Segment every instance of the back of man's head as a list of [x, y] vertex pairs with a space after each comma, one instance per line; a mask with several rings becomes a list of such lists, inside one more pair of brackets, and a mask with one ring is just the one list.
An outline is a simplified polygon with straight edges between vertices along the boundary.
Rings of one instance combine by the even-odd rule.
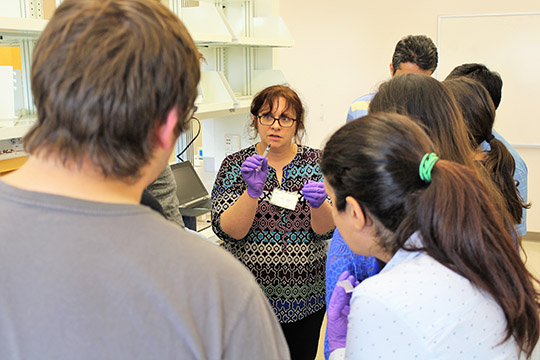
[[489, 70], [485, 65], [476, 63], [468, 63], [455, 67], [445, 79], [453, 79], [459, 77], [466, 77], [474, 79], [483, 85], [488, 90], [496, 109], [501, 102], [503, 82], [501, 77], [497, 72]]
[[106, 177], [120, 179], [137, 178], [141, 167], [151, 159], [155, 146], [157, 125], [164, 123], [170, 110], [177, 109], [178, 123], [175, 134], [179, 135], [185, 128], [197, 94], [197, 87], [200, 77], [199, 53], [187, 30], [177, 17], [157, 0], [66, 0], [60, 5], [44, 30], [34, 49], [31, 84], [38, 115], [37, 122], [24, 139], [26, 151], [45, 157], [52, 157], [61, 162], [81, 165], [83, 161], [88, 161]]
[[397, 71], [401, 69], [402, 64], [407, 63], [415, 64], [419, 69], [431, 74], [435, 71], [438, 63], [438, 56], [437, 47], [429, 37], [422, 35], [408, 35], [400, 40], [396, 45], [392, 59], [393, 75], [395, 75]]

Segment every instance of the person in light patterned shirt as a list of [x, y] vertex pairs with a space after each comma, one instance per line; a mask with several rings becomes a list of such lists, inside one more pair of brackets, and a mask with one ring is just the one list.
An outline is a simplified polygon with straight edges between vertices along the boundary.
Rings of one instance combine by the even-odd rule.
[[[473, 168], [438, 157], [439, 149], [419, 124], [405, 116], [389, 113], [372, 113], [365, 117], [350, 122], [336, 132], [326, 144], [321, 163], [328, 194], [333, 201], [332, 216], [346, 243], [354, 253], [377, 258], [387, 263], [381, 272], [359, 283], [346, 270], [339, 278], [328, 305], [328, 320], [327, 333], [331, 360], [339, 359], [520, 359], [531, 356], [539, 337], [539, 295], [534, 286], [540, 283], [528, 271], [515, 249], [512, 234], [493, 197], [491, 188]], [[354, 285], [358, 285], [350, 293], [345, 292]]]

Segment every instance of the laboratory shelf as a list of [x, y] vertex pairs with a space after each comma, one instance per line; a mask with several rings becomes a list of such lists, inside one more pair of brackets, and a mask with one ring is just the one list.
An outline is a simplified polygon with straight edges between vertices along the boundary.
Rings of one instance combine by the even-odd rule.
[[254, 94], [264, 89], [269, 86], [276, 85], [288, 85], [288, 82], [285, 77], [281, 70], [275, 69], [266, 69], [264, 70], [254, 70], [252, 80], [252, 90]]
[[0, 140], [6, 140], [16, 138], [20, 138], [24, 136], [29, 130], [33, 125], [34, 124], [27, 124], [23, 125], [13, 126], [4, 127], [0, 127]]
[[198, 102], [196, 102], [198, 109], [196, 114], [199, 115], [210, 112], [214, 112], [220, 110], [224, 110], [233, 109], [235, 102], [235, 97], [227, 81], [221, 72], [215, 71], [202, 71], [199, 89], [200, 93], [198, 98]]
[[188, 7], [180, 9], [178, 14], [196, 43], [200, 45], [209, 44], [228, 44], [232, 43], [233, 37], [229, 25], [227, 24], [221, 9], [217, 8], [214, 6], [199, 6], [197, 7]]
[[[237, 4], [250, 3], [254, 1], [252, 0], [222, 0], [220, 1], [222, 5]], [[214, 5], [216, 2], [216, 0], [200, 0], [197, 2], [201, 3], [210, 4]]]
[[247, 46], [270, 47], [290, 47], [294, 46], [294, 41], [282, 18], [278, 16], [258, 17], [253, 18], [252, 36], [246, 36], [240, 35], [246, 32], [242, 23], [233, 28], [226, 15], [221, 8], [213, 6], [199, 6], [183, 8], [179, 10], [179, 16], [182, 20], [196, 43], [200, 46]]
[[[199, 91], [200, 93], [197, 102], [198, 110], [196, 114], [202, 118], [208, 118], [211, 113], [215, 113], [221, 110], [230, 111], [229, 115], [240, 112], [241, 113], [248, 112], [254, 95], [243, 95], [235, 94], [221, 72], [215, 71], [202, 71]], [[281, 70], [274, 69], [274, 70], [253, 70], [252, 89], [254, 94], [271, 85], [280, 84], [288, 84]]]
[[253, 27], [252, 31], [253, 35], [248, 37], [239, 35], [234, 37], [234, 44], [249, 46], [283, 47], [290, 47], [294, 46], [294, 40], [284, 22], [282, 18], [278, 16], [270, 16], [266, 17], [253, 17]]
[[246, 109], [247, 112], [249, 112], [251, 105], [252, 99], [253, 101], [253, 96], [237, 96], [236, 98], [237, 102], [235, 104], [235, 108], [238, 109]]
[[4, 40], [12, 39], [33, 38], [37, 39], [49, 21], [46, 20], [22, 18], [0, 17], [0, 36], [2, 36]]

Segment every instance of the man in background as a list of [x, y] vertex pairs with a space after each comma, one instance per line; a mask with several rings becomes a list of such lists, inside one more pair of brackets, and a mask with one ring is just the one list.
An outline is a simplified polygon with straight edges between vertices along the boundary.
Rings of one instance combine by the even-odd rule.
[[[502, 98], [502, 91], [503, 81], [500, 75], [496, 72], [489, 70], [485, 65], [476, 63], [469, 63], [460, 65], [454, 68], [447, 77], [446, 80], [461, 77], [467, 77], [477, 81], [487, 89], [497, 110]], [[528, 169], [526, 164], [517, 151], [497, 132], [493, 129], [492, 135], [504, 144], [514, 158], [515, 164], [514, 180], [516, 181], [518, 190], [522, 198], [524, 203], [527, 203], [528, 191]], [[523, 237], [527, 233], [526, 218], [527, 209], [523, 208], [522, 222], [515, 227], [519, 237]], [[481, 145], [481, 150], [490, 150], [489, 143], [484, 141]]]
[[66, 0], [59, 6], [35, 46], [31, 78], [38, 119], [23, 141], [30, 158], [20, 169], [0, 179], [0, 263], [2, 267], [0, 286], [0, 359], [284, 359], [289, 353], [279, 325], [265, 297], [249, 272], [229, 254], [189, 233], [139, 202], [143, 191], [162, 172], [170, 157], [175, 142], [193, 113], [200, 73], [198, 50], [184, 26], [175, 15], [156, 0]]
[[[438, 56], [437, 47], [429, 37], [422, 35], [408, 35], [400, 40], [396, 45], [389, 68], [391, 76], [407, 73], [419, 73], [427, 75], [431, 75], [436, 69], [438, 62]], [[347, 117], [347, 122], [360, 117], [368, 115], [369, 103], [376, 93], [370, 93], [355, 100], [350, 106]]]

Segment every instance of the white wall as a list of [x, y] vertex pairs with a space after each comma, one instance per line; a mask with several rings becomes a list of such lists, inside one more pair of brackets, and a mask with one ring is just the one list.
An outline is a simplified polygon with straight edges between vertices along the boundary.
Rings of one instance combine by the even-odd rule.
[[[474, 1], [466, 0], [444, 1], [438, 0], [388, 1], [384, 2], [348, 0], [333, 2], [314, 0], [280, 1], [280, 13], [295, 40], [294, 48], [279, 50], [279, 65], [288, 81], [302, 96], [308, 108], [307, 128], [308, 134], [306, 143], [319, 148], [332, 132], [344, 123], [349, 105], [354, 99], [375, 89], [379, 83], [390, 78], [388, 66], [396, 43], [402, 37], [409, 34], [425, 34], [437, 42], [437, 24], [439, 15], [533, 12], [540, 12], [540, 2], [536, 0], [517, 0], [510, 2], [479, 0]], [[523, 155], [529, 167], [529, 201], [533, 201], [533, 207], [528, 214], [528, 231], [540, 231], [540, 193], [533, 186], [540, 183], [540, 149], [528, 149]], [[536, 132], [540, 123], [538, 119], [540, 108], [531, 118], [531, 128], [523, 130]], [[538, 66], [539, 59], [531, 59], [531, 66]], [[538, 131], [537, 143], [540, 142], [540, 131]], [[539, 98], [531, 100], [540, 103]]]
[[[217, 172], [224, 158], [231, 153], [247, 147], [255, 142], [251, 139], [252, 135], [249, 130], [250, 116], [248, 113], [238, 115], [223, 117], [216, 119], [211, 118], [202, 120], [202, 141], [204, 165], [204, 170], [208, 172]], [[225, 134], [235, 135], [239, 135], [240, 139], [239, 148], [228, 152], [225, 149]]]

